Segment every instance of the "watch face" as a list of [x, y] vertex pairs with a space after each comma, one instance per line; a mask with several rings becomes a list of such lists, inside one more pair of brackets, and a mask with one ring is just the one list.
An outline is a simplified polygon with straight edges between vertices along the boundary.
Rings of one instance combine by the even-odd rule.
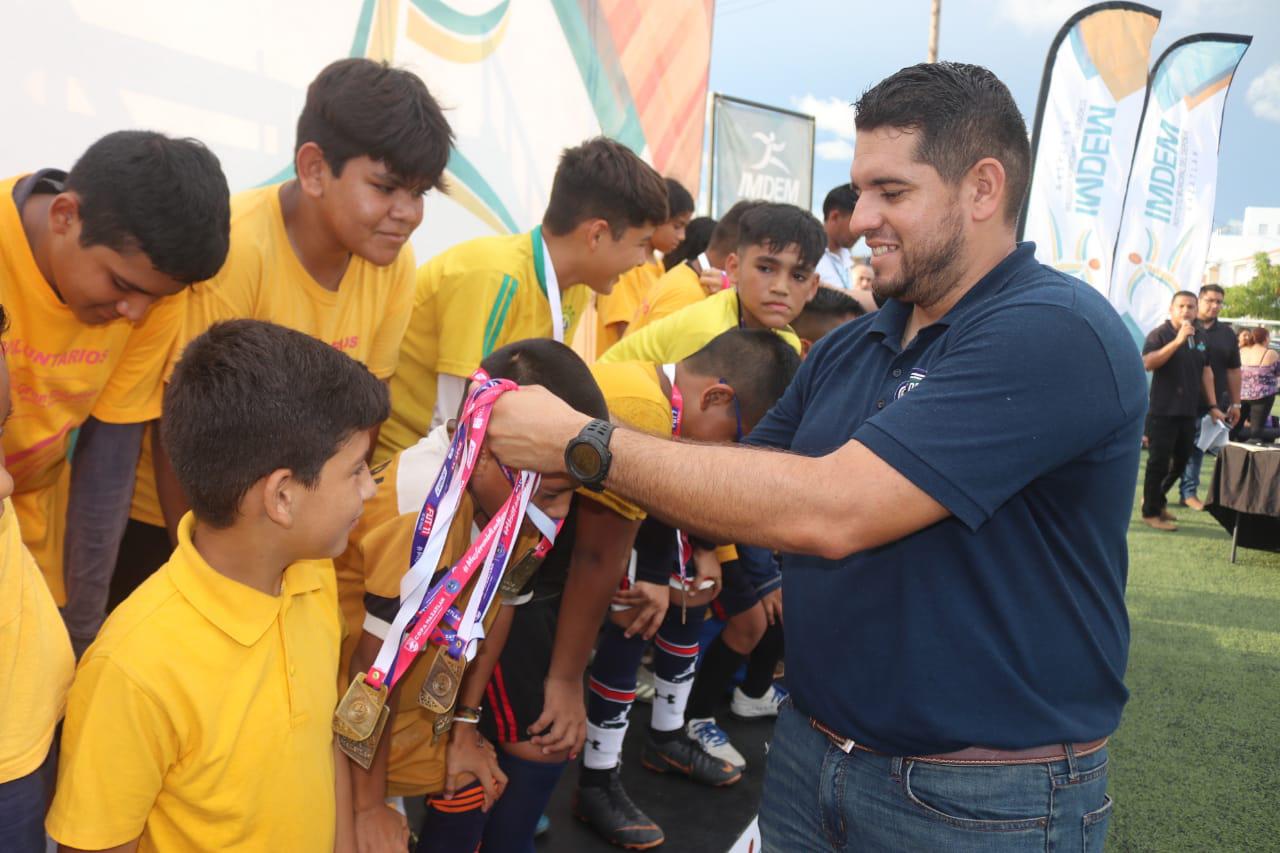
[[590, 479], [596, 476], [599, 472], [601, 460], [598, 450], [590, 444], [584, 442], [578, 444], [571, 448], [569, 456], [576, 473], [583, 479]]

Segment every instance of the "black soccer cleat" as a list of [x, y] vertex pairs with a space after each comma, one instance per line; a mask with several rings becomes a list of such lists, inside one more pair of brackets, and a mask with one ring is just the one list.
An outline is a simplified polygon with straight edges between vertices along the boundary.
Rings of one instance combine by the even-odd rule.
[[641, 763], [647, 769], [661, 773], [679, 773], [698, 783], [715, 787], [727, 786], [740, 781], [742, 770], [727, 761], [713, 757], [702, 749], [684, 733], [680, 732], [678, 736], [666, 741], [656, 741], [650, 733], [646, 735], [641, 755]]
[[613, 844], [627, 849], [640, 850], [652, 848], [664, 843], [665, 837], [660, 827], [641, 811], [630, 798], [622, 784], [619, 767], [609, 771], [608, 784], [601, 786], [579, 784], [575, 792], [572, 808], [574, 816], [590, 826], [600, 837]]

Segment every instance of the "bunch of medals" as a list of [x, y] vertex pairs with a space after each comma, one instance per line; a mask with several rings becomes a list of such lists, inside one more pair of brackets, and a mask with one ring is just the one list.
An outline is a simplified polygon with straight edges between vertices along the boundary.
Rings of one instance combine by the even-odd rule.
[[[401, 606], [370, 670], [357, 675], [334, 712], [333, 727], [342, 751], [366, 769], [371, 765], [389, 715], [388, 696], [422, 651], [431, 648], [432, 659], [417, 701], [438, 717], [433, 731], [436, 738], [449, 730], [451, 714], [474, 641], [483, 635], [482, 623], [498, 592], [517, 593], [550, 549], [556, 530], [529, 502], [539, 485], [539, 474], [503, 470], [514, 485], [510, 496], [459, 560], [433, 584], [431, 580], [440, 561], [452, 522], [479, 455], [495, 400], [517, 386], [508, 380], [492, 380], [481, 370], [471, 377], [476, 386], [469, 394], [443, 464], [419, 514], [411, 548], [410, 569], [399, 585]], [[543, 533], [540, 543], [509, 572], [505, 571], [527, 512], [534, 516]], [[476, 588], [463, 612], [453, 603], [474, 578]]]

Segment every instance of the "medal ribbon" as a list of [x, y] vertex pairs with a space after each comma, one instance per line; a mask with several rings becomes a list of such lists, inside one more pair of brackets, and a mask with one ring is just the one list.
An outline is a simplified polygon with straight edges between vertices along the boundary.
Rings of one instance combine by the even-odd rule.
[[[675, 382], [675, 364], [664, 364], [662, 369], [670, 384], [671, 390], [672, 436], [679, 438], [681, 434], [683, 415], [683, 396]], [[686, 535], [680, 529], [676, 530], [679, 564], [679, 578], [681, 583], [687, 586], [688, 577], [686, 566], [688, 562], [692, 557], [692, 548]]]

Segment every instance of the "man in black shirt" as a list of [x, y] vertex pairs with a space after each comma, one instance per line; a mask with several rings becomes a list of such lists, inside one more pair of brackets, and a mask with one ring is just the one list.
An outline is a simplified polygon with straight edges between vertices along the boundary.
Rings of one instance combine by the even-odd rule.
[[[1241, 381], [1239, 347], [1235, 331], [1229, 324], [1218, 321], [1224, 298], [1223, 288], [1215, 284], [1206, 284], [1199, 291], [1198, 315], [1196, 321], [1197, 335], [1205, 344], [1208, 363], [1213, 375], [1214, 393], [1212, 404], [1225, 413], [1228, 426], [1235, 426], [1241, 415], [1240, 399]], [[1198, 447], [1200, 419], [1197, 419], [1191, 452], [1180, 483], [1180, 504], [1201, 511], [1204, 507], [1197, 494], [1204, 452]], [[1202, 404], [1198, 413], [1202, 417], [1209, 409], [1209, 404]]]
[[[1158, 530], [1175, 531], [1174, 517], [1166, 510], [1166, 493], [1185, 469], [1193, 444], [1201, 401], [1213, 400], [1213, 376], [1207, 360], [1207, 347], [1194, 322], [1197, 311], [1197, 296], [1181, 290], [1173, 298], [1170, 308], [1170, 319], [1153, 330], [1146, 338], [1143, 349], [1144, 368], [1153, 373], [1150, 395], [1148, 436], [1149, 453], [1144, 482], [1142, 513], [1144, 523]], [[1224, 418], [1222, 412], [1214, 404], [1210, 411], [1218, 418]]]

